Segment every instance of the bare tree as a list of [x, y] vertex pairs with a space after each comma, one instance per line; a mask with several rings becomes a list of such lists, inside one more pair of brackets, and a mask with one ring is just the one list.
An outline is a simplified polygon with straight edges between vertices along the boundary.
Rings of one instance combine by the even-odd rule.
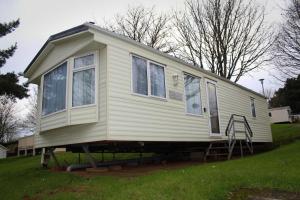
[[277, 78], [282, 79], [296, 77], [300, 72], [300, 0], [290, 0], [289, 4], [283, 15], [285, 19], [284, 23], [282, 24], [276, 41], [272, 53], [273, 58], [272, 60], [277, 68], [281, 73], [280, 77]]
[[34, 87], [33, 92], [28, 99], [28, 107], [29, 111], [24, 120], [24, 124], [23, 126], [32, 130], [34, 130], [36, 128], [37, 124], [38, 109], [38, 105], [37, 101], [38, 93], [37, 88], [35, 88]]
[[175, 25], [178, 31], [179, 36], [177, 40], [181, 48], [180, 49], [178, 56], [187, 61], [202, 68], [205, 68], [216, 74], [236, 82], [244, 75], [264, 64], [267, 60], [266, 53], [270, 48], [272, 44], [272, 32], [266, 27], [265, 18], [264, 7], [256, 5], [251, 1], [237, 0], [205, 0], [201, 1], [193, 0], [187, 0], [186, 5], [185, 12], [176, 12], [175, 17], [176, 21]]
[[274, 90], [270, 88], [266, 88], [264, 91], [264, 94], [268, 101], [270, 101], [270, 100], [274, 95]]
[[0, 97], [0, 143], [8, 142], [14, 139], [15, 135], [16, 137], [16, 133], [19, 123], [20, 125], [19, 121], [16, 116], [15, 109], [15, 103], [12, 97], [11, 97], [7, 95], [3, 95], [1, 96]]
[[157, 14], [154, 7], [150, 8], [146, 8], [142, 6], [135, 7], [129, 7], [125, 15], [116, 15], [113, 22], [106, 23], [105, 28], [112, 31], [130, 38], [151, 47], [166, 53], [173, 53], [176, 49], [175, 45], [171, 41], [171, 31], [172, 27], [170, 21], [170, 17], [165, 14]]

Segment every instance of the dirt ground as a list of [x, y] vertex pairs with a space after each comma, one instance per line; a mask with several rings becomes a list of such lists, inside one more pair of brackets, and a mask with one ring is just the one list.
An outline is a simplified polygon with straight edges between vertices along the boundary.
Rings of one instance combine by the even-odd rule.
[[202, 163], [201, 162], [193, 161], [179, 161], [177, 162], [164, 162], [160, 164], [145, 164], [134, 166], [122, 166], [121, 169], [114, 169], [108, 168], [108, 170], [106, 171], [100, 171], [102, 172], [94, 171], [92, 172], [83, 170], [71, 172], [80, 176], [89, 177], [100, 175], [103, 176], [107, 176], [128, 177], [133, 177], [145, 175], [159, 170], [169, 170], [182, 168], [194, 165], [198, 165]]

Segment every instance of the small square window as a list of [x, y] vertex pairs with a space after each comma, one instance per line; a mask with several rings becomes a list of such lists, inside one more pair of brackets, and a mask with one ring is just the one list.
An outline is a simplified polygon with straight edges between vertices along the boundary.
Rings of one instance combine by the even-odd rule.
[[132, 56], [132, 88], [133, 92], [139, 94], [147, 96], [153, 96], [162, 98], [166, 98], [165, 72], [165, 68], [161, 65], [155, 63], [146, 59], [140, 57], [134, 56]]
[[74, 69], [80, 68], [83, 67], [89, 66], [94, 64], [94, 54], [89, 54], [91, 55], [82, 56], [84, 57], [79, 57], [74, 59]]

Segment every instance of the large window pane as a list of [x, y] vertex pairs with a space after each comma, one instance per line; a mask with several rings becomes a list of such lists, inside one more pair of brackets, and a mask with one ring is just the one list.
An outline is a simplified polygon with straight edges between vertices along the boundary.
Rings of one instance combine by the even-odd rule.
[[165, 98], [166, 96], [165, 85], [165, 81], [164, 68], [161, 66], [151, 63], [150, 64], [150, 71], [151, 89], [151, 95]]
[[95, 69], [89, 69], [87, 70], [79, 71], [73, 73], [73, 80], [72, 105], [75, 106], [79, 106], [83, 105], [94, 104], [95, 102]]
[[66, 62], [61, 65], [44, 76], [43, 91], [42, 115], [46, 115], [55, 112], [65, 109], [66, 103], [66, 82], [67, 68], [67, 64]]
[[200, 95], [200, 79], [193, 76], [187, 75], [185, 75], [185, 91], [186, 105], [186, 109], [187, 113], [195, 114], [199, 115], [202, 114], [202, 109]]
[[89, 66], [94, 64], [94, 54], [90, 54], [92, 55], [89, 55], [77, 58], [74, 59], [74, 69], [82, 67]]
[[144, 95], [148, 95], [148, 91], [147, 74], [147, 61], [144, 59], [143, 59], [133, 56], [132, 59], [132, 78], [133, 84], [132, 82], [133, 92], [136, 93]]

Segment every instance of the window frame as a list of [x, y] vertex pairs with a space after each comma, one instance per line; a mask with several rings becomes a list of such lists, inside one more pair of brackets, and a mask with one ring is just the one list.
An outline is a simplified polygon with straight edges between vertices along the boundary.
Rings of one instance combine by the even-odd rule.
[[[131, 53], [131, 90], [131, 94], [137, 96], [145, 97], [150, 98], [167, 101], [167, 91], [166, 72], [166, 65], [157, 62], [146, 58], [135, 54]], [[133, 88], [134, 88], [133, 84], [133, 57], [134, 57], [146, 60], [147, 68], [147, 95], [136, 93]], [[156, 96], [151, 94], [151, 76], [150, 63], [157, 65], [163, 68], [164, 74], [164, 82], [165, 88], [164, 86], [165, 92], [165, 97]]]
[[[183, 72], [183, 92], [184, 96], [185, 110], [185, 114], [190, 116], [203, 117], [204, 115], [203, 109], [203, 105], [201, 91], [201, 83], [202, 77], [191, 74], [187, 72]], [[199, 114], [189, 113], [187, 110], [186, 92], [185, 90], [185, 76], [191, 76], [195, 78], [198, 78], [199, 80], [199, 93], [200, 97], [201, 113]]]
[[[39, 113], [40, 113], [41, 118], [45, 118], [53, 115], [67, 111], [68, 105], [68, 90], [69, 86], [68, 83], [69, 65], [69, 61], [70, 60], [66, 59], [61, 62], [55, 65], [53, 65], [55, 66], [44, 73], [43, 74], [41, 78], [41, 95], [40, 108], [41, 108]], [[50, 113], [43, 115], [44, 91], [44, 76], [48, 74], [59, 67], [65, 63], [67, 64], [66, 68], [66, 86], [65, 103], [65, 108], [61, 110]]]
[[[255, 98], [254, 97], [250, 97], [250, 109], [251, 117], [254, 119], [256, 119], [257, 115], [257, 112], [255, 102]], [[255, 116], [253, 116], [252, 107], [252, 100], [253, 102], [255, 114]]]
[[[83, 108], [88, 107], [92, 107], [97, 105], [98, 97], [98, 77], [97, 66], [99, 65], [98, 62], [97, 55], [98, 57], [97, 51], [91, 51], [80, 54], [70, 58], [71, 59], [70, 74], [70, 90], [69, 94], [70, 102], [70, 109]], [[75, 106], [73, 106], [73, 83], [74, 73], [84, 71], [90, 69], [94, 69], [94, 79], [95, 83], [94, 90], [95, 88], [94, 95], [94, 103], [90, 104]], [[94, 63], [93, 65], [83, 66], [85, 67], [74, 68], [75, 60], [77, 58], [83, 57], [89, 55], [94, 55]]]

